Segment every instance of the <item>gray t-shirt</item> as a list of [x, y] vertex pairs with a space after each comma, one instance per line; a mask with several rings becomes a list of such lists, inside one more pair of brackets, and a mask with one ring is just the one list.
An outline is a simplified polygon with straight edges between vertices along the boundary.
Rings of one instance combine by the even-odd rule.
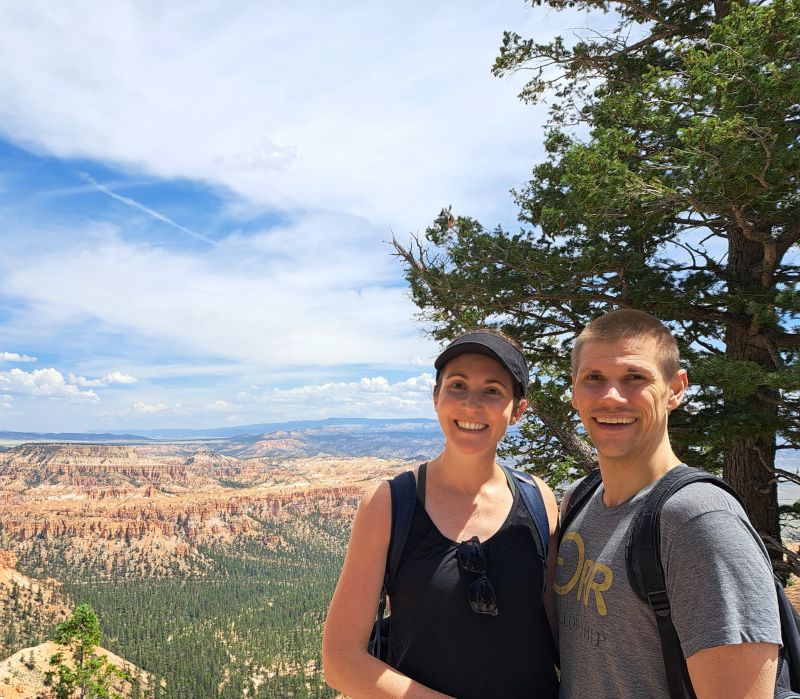
[[[561, 666], [561, 696], [567, 699], [593, 697], [669, 699], [659, 636], [653, 612], [635, 594], [629, 585], [625, 563], [626, 536], [632, 520], [652, 485], [616, 507], [607, 507], [602, 503], [603, 484], [571, 523], [560, 544], [555, 584]], [[753, 642], [781, 644], [780, 623], [770, 564], [739, 503], [720, 488], [703, 482], [687, 485], [672, 496], [663, 507], [661, 519], [661, 550], [673, 620], [686, 658], [708, 647]]]

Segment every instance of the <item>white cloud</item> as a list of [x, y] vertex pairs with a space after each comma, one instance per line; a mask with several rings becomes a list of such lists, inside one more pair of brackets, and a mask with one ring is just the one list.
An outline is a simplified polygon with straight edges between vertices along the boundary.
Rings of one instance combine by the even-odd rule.
[[334, 416], [339, 415], [385, 415], [394, 414], [417, 415], [430, 412], [434, 379], [432, 375], [426, 373], [393, 383], [383, 377], [364, 377], [357, 381], [314, 384], [286, 389], [275, 388], [260, 394], [241, 392], [235, 398], [242, 404], [253, 403], [279, 407], [296, 415], [302, 415], [303, 408], [312, 411], [314, 415]]
[[0, 361], [21, 362], [36, 362], [38, 358], [14, 352], [7, 352], [3, 351], [5, 352], [0, 352]]
[[111, 384], [118, 384], [129, 385], [137, 382], [136, 378], [118, 371], [114, 371], [105, 375], [102, 380], [108, 385]]
[[204, 406], [204, 411], [210, 413], [228, 413], [237, 409], [237, 405], [224, 400], [217, 400]]
[[[368, 245], [357, 236], [347, 241], [343, 231], [351, 221], [328, 222], [327, 234], [337, 244], [324, 240], [313, 219], [303, 224], [280, 229], [249, 240], [234, 240], [201, 256], [173, 252], [111, 239], [91, 249], [63, 250], [54, 255], [7, 260], [0, 290], [27, 301], [38, 321], [38, 332], [61, 332], [88, 318], [100, 323], [101, 327], [146, 339], [148, 344], [260, 365], [283, 366], [361, 364], [390, 364], [408, 367], [408, 359], [427, 345], [409, 319], [415, 310], [403, 287], [386, 285], [393, 275], [400, 276], [384, 244]], [[74, 378], [79, 385], [98, 386], [112, 382], [110, 375], [100, 379]], [[293, 239], [297, 258], [286, 253]]]
[[0, 408], [7, 410], [12, 408], [13, 398], [11, 395], [6, 394], [2, 394], [0, 397]]
[[98, 401], [99, 397], [93, 390], [81, 391], [77, 386], [67, 383], [60, 372], [52, 368], [38, 369], [28, 373], [16, 368], [5, 372], [0, 372], [0, 389], [24, 395], [57, 398], [63, 398], [74, 401]]
[[132, 407], [132, 412], [140, 414], [149, 414], [162, 412], [168, 410], [168, 406], [162, 403], [154, 404], [150, 404], [142, 402], [135, 402]]
[[98, 379], [88, 379], [82, 376], [77, 376], [72, 373], [68, 374], [69, 382], [78, 386], [85, 387], [106, 387], [113, 384], [130, 385], [138, 382], [136, 378], [118, 371], [113, 371]]
[[[538, 17], [520, 2], [505, 6], [476, 2], [382, 4], [367, 2], [324, 4], [227, 3], [221, 1], [157, 7], [137, 2], [90, 3], [90, 12], [22, 2], [0, 6], [4, 38], [0, 51], [0, 89], [5, 97], [0, 129], [14, 140], [62, 157], [85, 157], [113, 162], [165, 178], [188, 177], [224, 186], [251, 201], [288, 210], [335, 210], [393, 224], [400, 230], [416, 229], [447, 202], [487, 214], [507, 207], [507, 189], [527, 177], [533, 152], [541, 151], [541, 136], [531, 126], [534, 119], [544, 120], [545, 112], [520, 104], [514, 96], [521, 80], [498, 80], [489, 73], [505, 29], [534, 32], [541, 41], [547, 37]], [[549, 34], [575, 23], [576, 14], [550, 15]]]
[[[226, 418], [264, 419], [273, 403], [281, 415], [430, 415], [430, 385], [385, 380], [429, 367], [437, 344], [420, 337], [400, 264], [385, 241], [424, 229], [442, 205], [493, 224], [516, 225], [516, 210], [507, 191], [529, 179], [531, 165], [542, 157], [544, 110], [523, 105], [514, 97], [522, 79], [496, 80], [489, 73], [505, 28], [535, 35], [540, 42], [584, 23], [577, 13], [550, 13], [544, 27], [541, 8], [463, 0], [434, 3], [231, 3], [217, 0], [199, 3], [90, 2], [79, 12], [64, 3], [0, 3], [0, 95], [0, 138], [40, 155], [49, 175], [14, 191], [25, 176], [17, 170], [0, 171], [5, 226], [0, 234], [0, 302], [9, 310], [0, 329], [1, 345], [26, 349], [75, 374], [1, 373], [0, 393], [57, 396], [87, 403], [59, 413], [57, 402], [30, 401], [30, 419], [47, 429], [124, 416], [134, 423]], [[132, 389], [103, 392], [103, 416], [96, 409], [94, 388], [129, 385]], [[33, 362], [35, 358], [8, 352], [0, 360]], [[253, 383], [247, 401], [230, 397]], [[253, 222], [268, 221], [260, 233]]]

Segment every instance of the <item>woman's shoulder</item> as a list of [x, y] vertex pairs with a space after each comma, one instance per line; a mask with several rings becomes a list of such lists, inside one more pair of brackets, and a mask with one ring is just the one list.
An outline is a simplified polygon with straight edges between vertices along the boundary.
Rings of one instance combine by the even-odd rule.
[[382, 480], [367, 485], [362, 494], [356, 517], [359, 520], [368, 522], [372, 525], [379, 525], [383, 523], [390, 522], [391, 512], [391, 494], [389, 480]]
[[[392, 501], [390, 480], [381, 480], [369, 484], [363, 491], [359, 507], [359, 517], [384, 523], [388, 521], [390, 524]], [[409, 471], [416, 479], [418, 467]], [[407, 472], [401, 472], [402, 475]]]

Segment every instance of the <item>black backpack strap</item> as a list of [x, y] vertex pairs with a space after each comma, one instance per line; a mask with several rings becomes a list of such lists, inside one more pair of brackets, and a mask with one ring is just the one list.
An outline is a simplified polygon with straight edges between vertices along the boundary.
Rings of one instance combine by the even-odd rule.
[[779, 579], [775, 577], [776, 587], [781, 625], [782, 647], [779, 658], [776, 699], [786, 699], [799, 696], [797, 692], [800, 692], [800, 620], [796, 611], [788, 599]]
[[407, 471], [398, 475], [389, 482], [392, 499], [392, 518], [390, 541], [387, 558], [385, 583], [388, 589], [396, 574], [399, 564], [401, 555], [411, 528], [414, 513], [416, 498], [416, 482], [413, 471]]
[[369, 652], [375, 657], [386, 660], [387, 629], [384, 619], [388, 591], [396, 575], [402, 553], [412, 524], [416, 500], [416, 481], [413, 471], [405, 471], [389, 481], [391, 500], [391, 521], [390, 540], [387, 554], [386, 567], [375, 621], [368, 647]]
[[419, 466], [417, 475], [416, 496], [420, 506], [424, 509], [425, 505], [426, 489], [426, 479], [427, 463], [423, 463]]
[[594, 469], [577, 484], [570, 494], [567, 506], [561, 508], [561, 519], [559, 531], [559, 545], [560, 540], [570, 523], [587, 502], [599, 486], [602, 481], [599, 469]]
[[672, 469], [660, 479], [646, 497], [630, 528], [626, 550], [626, 564], [629, 581], [635, 594], [651, 608], [656, 616], [670, 696], [674, 699], [695, 698], [679, 639], [671, 618], [671, 612], [660, 554], [660, 518], [663, 505], [676, 491], [692, 482], [711, 482], [729, 493], [741, 504], [739, 496], [727, 483], [703, 470], [682, 465]]
[[501, 466], [513, 490], [518, 487], [523, 502], [533, 522], [536, 533], [535, 542], [538, 555], [542, 561], [546, 561], [550, 538], [550, 530], [547, 512], [541, 492], [532, 476], [524, 472], [504, 466]]

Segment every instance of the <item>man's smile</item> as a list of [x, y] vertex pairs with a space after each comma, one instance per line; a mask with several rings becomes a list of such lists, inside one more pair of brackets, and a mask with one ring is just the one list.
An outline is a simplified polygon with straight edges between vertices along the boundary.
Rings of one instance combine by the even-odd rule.
[[625, 425], [634, 423], [637, 419], [633, 417], [615, 417], [607, 416], [601, 417], [597, 416], [592, 419], [601, 424], [609, 424], [614, 425], [619, 424], [623, 424]]

